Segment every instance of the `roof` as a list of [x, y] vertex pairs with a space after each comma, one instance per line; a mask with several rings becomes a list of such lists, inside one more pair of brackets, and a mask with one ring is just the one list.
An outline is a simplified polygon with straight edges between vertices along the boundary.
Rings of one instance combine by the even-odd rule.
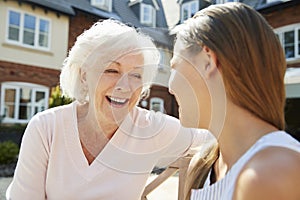
[[271, 12], [275, 10], [281, 9], [287, 7], [289, 7], [295, 5], [300, 4], [300, 1], [298, 0], [279, 0], [269, 3], [261, 3], [259, 4], [255, 7], [257, 11], [264, 13]]
[[[136, 27], [144, 27], [144, 25], [140, 23], [137, 13], [134, 13], [134, 12], [128, 4], [129, 4], [129, 1], [127, 0], [115, 0], [113, 4], [115, 11], [120, 17], [123, 22], [129, 22]], [[161, 0], [156, 0], [156, 2], [159, 8], [156, 13], [156, 27], [163, 28], [167, 28], [167, 24], [165, 15], [163, 7]]]
[[109, 18], [120, 19], [120, 18], [117, 14], [113, 12], [109, 12], [99, 9], [96, 8], [91, 5], [89, 0], [20, 0], [21, 2], [25, 2], [38, 5], [56, 11], [69, 15], [73, 16], [77, 15], [75, 9], [81, 10], [90, 14], [101, 17], [102, 18]]
[[[136, 27], [142, 28], [141, 31], [153, 38], [157, 42], [164, 45], [170, 46], [167, 28], [167, 24], [165, 15], [163, 7], [161, 0], [153, 0], [151, 1], [157, 9], [156, 10], [156, 28], [154, 29], [143, 25], [138, 18], [138, 13], [134, 13], [133, 9], [128, 5], [130, 0], [113, 0], [112, 12], [108, 12], [94, 7], [90, 4], [90, 0], [20, 0], [21, 2], [25, 2], [33, 4], [62, 13], [72, 16], [76, 16], [76, 10], [80, 10], [82, 11], [105, 19], [112, 18], [119, 20], [125, 23], [128, 23]], [[149, 3], [148, 0], [144, 0], [146, 4]], [[143, 3], [143, 0], [138, 1]]]
[[300, 83], [300, 68], [287, 68], [284, 79], [285, 84], [293, 84]]
[[138, 18], [138, 14], [134, 12], [129, 5], [128, 6], [129, 2], [128, 0], [115, 0], [114, 3], [114, 9], [116, 13], [120, 16], [121, 20], [125, 23], [129, 23], [134, 26], [136, 27], [140, 27], [142, 32], [147, 35], [154, 39], [154, 41], [155, 41], [163, 45], [170, 46], [170, 39], [168, 35], [168, 28], [166, 19], [163, 7], [161, 0], [156, 0], [157, 5], [158, 4], [159, 8], [156, 12], [156, 28], [148, 27], [143, 25]]

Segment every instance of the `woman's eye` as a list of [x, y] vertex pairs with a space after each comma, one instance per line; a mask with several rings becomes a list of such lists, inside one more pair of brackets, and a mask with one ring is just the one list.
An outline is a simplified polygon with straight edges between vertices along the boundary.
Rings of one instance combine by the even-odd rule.
[[106, 69], [104, 72], [104, 73], [117, 74], [119, 73], [119, 71], [114, 69]]
[[132, 77], [138, 79], [142, 79], [142, 75], [138, 73], [134, 73], [129, 75]]

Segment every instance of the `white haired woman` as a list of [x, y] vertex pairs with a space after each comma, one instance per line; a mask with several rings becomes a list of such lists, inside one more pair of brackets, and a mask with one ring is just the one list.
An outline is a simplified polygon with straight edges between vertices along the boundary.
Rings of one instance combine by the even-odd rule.
[[136, 107], [140, 97], [146, 93], [156, 72], [159, 56], [157, 49], [151, 40], [133, 28], [113, 20], [106, 20], [97, 23], [78, 37], [67, 58], [64, 63], [60, 79], [61, 87], [64, 93], [75, 99], [73, 103], [44, 111], [34, 116], [28, 125], [23, 138], [18, 162], [13, 180], [7, 191], [7, 199], [47, 199], [51, 200], [68, 199], [76, 200], [107, 199], [124, 199], [129, 200], [140, 199], [148, 177], [151, 171], [161, 158], [184, 156], [194, 147], [204, 144], [212, 139], [210, 135], [206, 130], [182, 128], [178, 120], [164, 114], [152, 112]]

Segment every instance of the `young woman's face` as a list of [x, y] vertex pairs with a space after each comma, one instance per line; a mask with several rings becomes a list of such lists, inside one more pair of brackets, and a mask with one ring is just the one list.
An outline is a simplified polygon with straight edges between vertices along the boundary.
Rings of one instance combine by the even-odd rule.
[[137, 103], [141, 94], [142, 90], [143, 82], [142, 78], [143, 74], [144, 57], [143, 57], [142, 53], [135, 53], [126, 55], [116, 60], [111, 61], [107, 66], [101, 69], [97, 68], [96, 66], [86, 74], [87, 76], [86, 78], [88, 82], [89, 94], [89, 99], [90, 105], [94, 105], [95, 114], [98, 122], [119, 123], [123, 120], [126, 115], [130, 112]]
[[200, 128], [208, 128], [210, 119], [210, 98], [209, 94], [205, 80], [202, 76], [201, 69], [204, 68], [206, 61], [204, 55], [200, 53], [196, 55], [189, 55], [183, 44], [180, 40], [177, 40], [174, 47], [174, 54], [171, 63], [172, 71], [171, 76], [169, 82], [169, 89], [172, 94], [174, 94], [179, 105], [179, 117], [181, 122], [183, 126], [189, 127]]

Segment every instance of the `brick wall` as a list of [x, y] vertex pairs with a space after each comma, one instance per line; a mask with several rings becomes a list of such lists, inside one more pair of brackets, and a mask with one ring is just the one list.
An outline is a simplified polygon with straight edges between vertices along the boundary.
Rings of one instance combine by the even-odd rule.
[[[166, 113], [170, 115], [178, 118], [179, 117], [178, 110], [178, 105], [173, 95], [172, 95], [168, 92], [168, 88], [160, 86], [153, 86], [152, 85], [151, 90], [149, 97], [145, 100], [148, 102], [148, 105], [144, 108], [149, 109], [150, 101], [150, 100], [152, 97], [156, 97], [160, 98], [164, 100], [164, 108]], [[142, 107], [141, 104], [140, 106]]]
[[3, 82], [10, 81], [21, 82], [25, 82], [43, 85], [48, 87], [52, 87], [57, 85], [59, 82], [59, 77], [60, 71], [58, 70], [43, 68], [35, 66], [31, 66], [20, 64], [8, 62], [0, 61], [0, 83]]
[[296, 5], [294, 5], [290, 7], [279, 9], [275, 11], [268, 13], [264, 13], [262, 14], [270, 24], [273, 28], [277, 28], [283, 26], [296, 23], [300, 23], [300, 4]]
[[84, 30], [88, 29], [96, 22], [102, 19], [99, 18], [99, 17], [82, 12], [78, 10], [76, 10], [76, 16], [74, 16], [70, 17], [69, 32], [69, 42], [68, 49], [69, 49], [73, 46], [75, 41], [76, 41], [77, 36], [81, 34]]

